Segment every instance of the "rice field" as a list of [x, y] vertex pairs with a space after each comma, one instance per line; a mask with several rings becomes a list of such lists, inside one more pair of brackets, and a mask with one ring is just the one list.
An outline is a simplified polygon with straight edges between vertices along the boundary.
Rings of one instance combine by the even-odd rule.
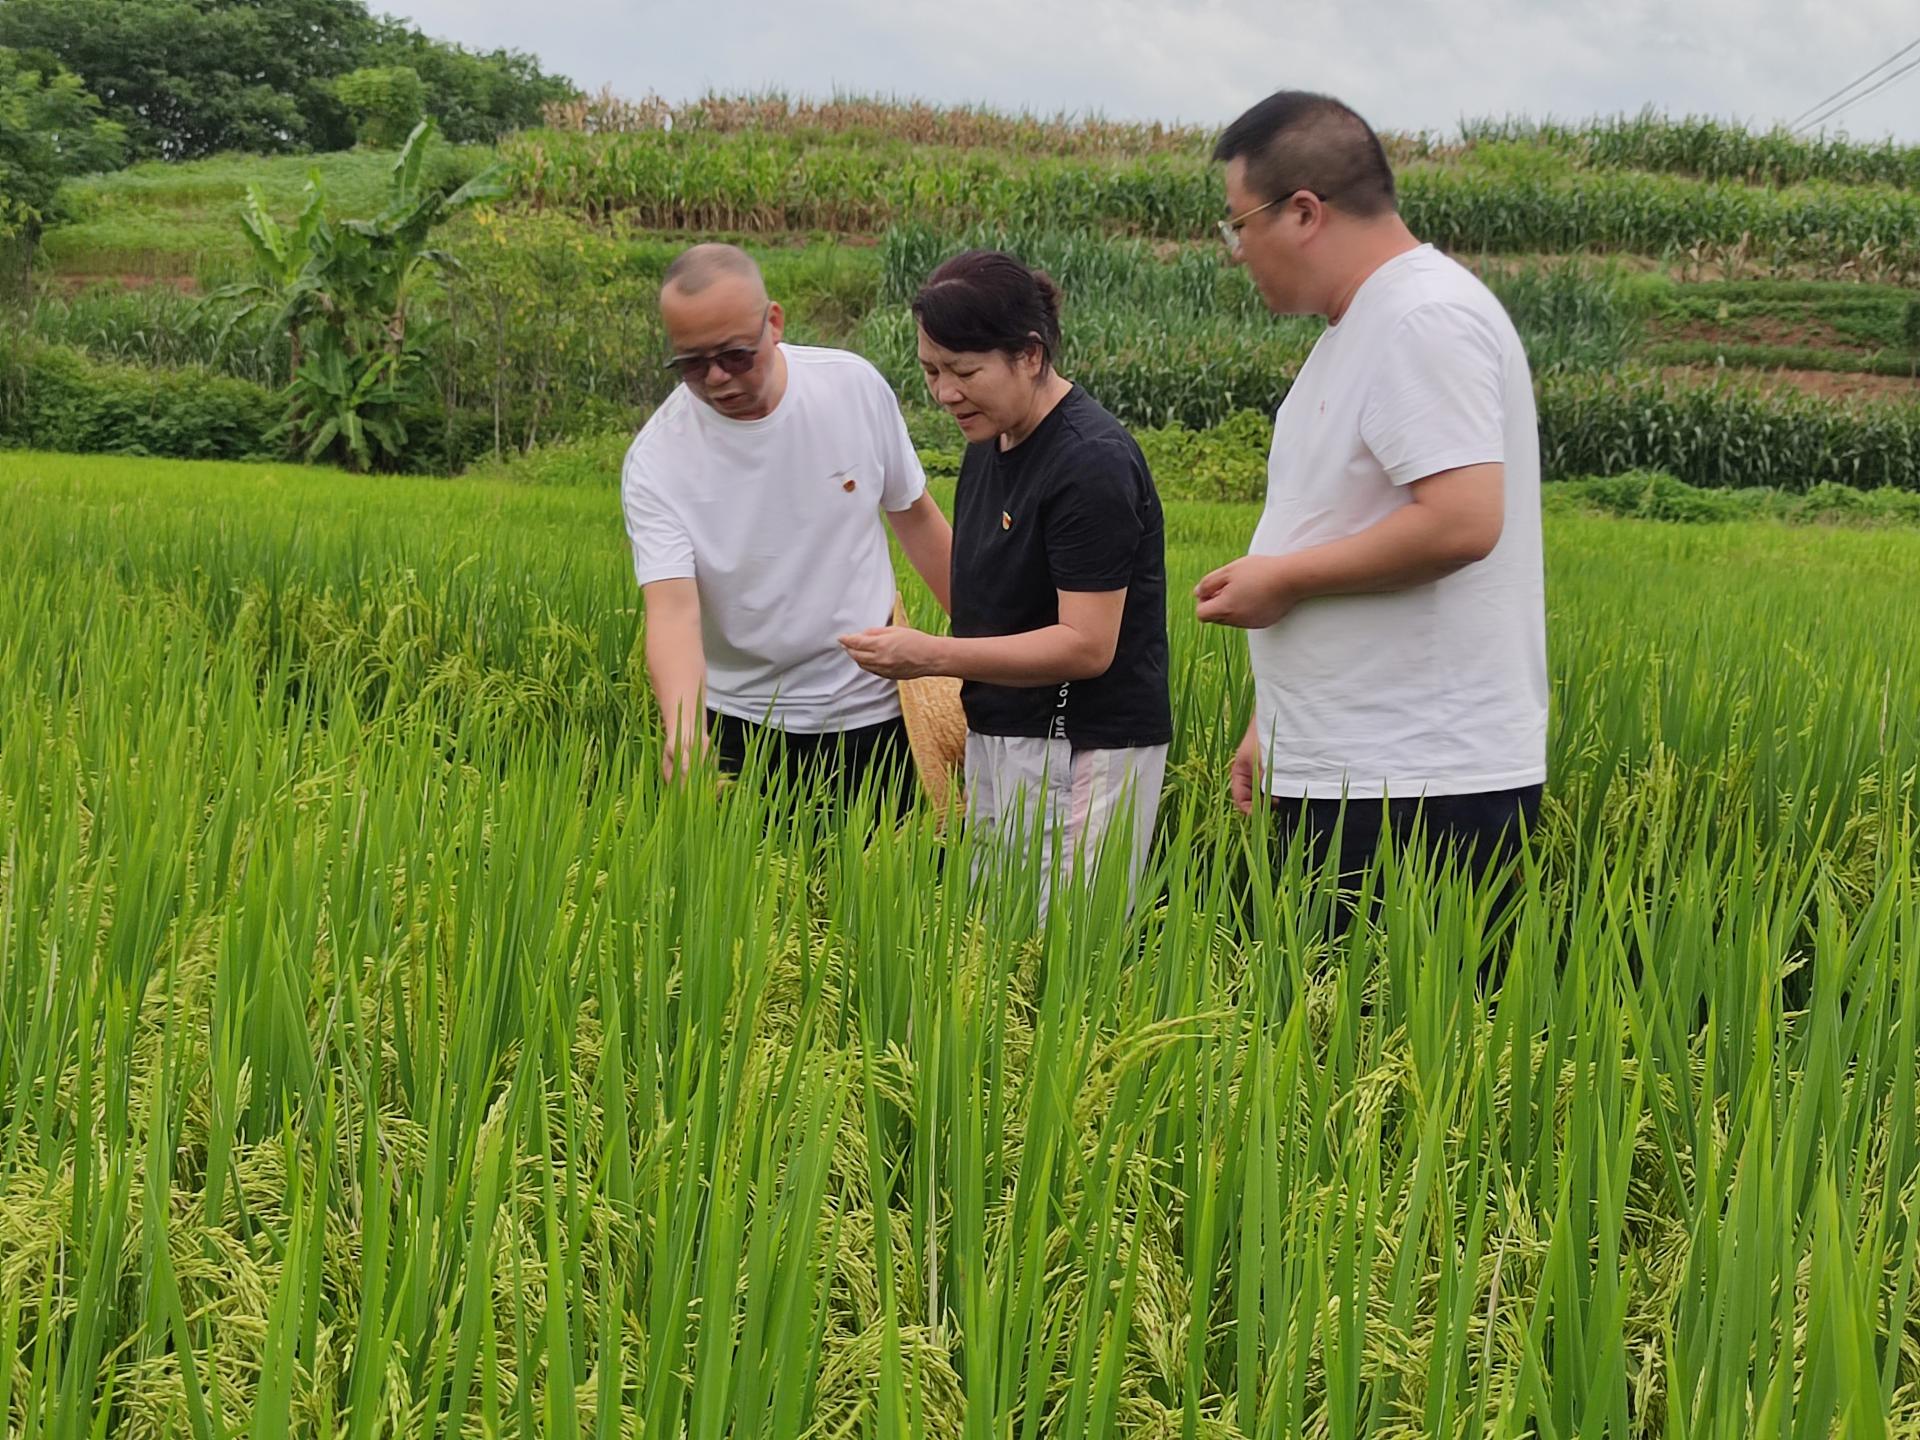
[[[1920, 905], [1915, 836], [1920, 701], [1920, 534], [1749, 523], [1684, 527], [1556, 514], [1547, 533], [1554, 706], [1550, 802], [1513, 894], [1383, 854], [1349, 923], [1326, 877], [1267, 865], [1262, 836], [1225, 806], [1221, 776], [1244, 714], [1244, 647], [1172, 607], [1179, 739], [1147, 898], [1134, 912], [1099, 882], [1030, 923], [1031, 856], [970, 881], [967, 840], [760, 788], [662, 789], [618, 511], [604, 490], [15, 454], [0, 459], [13, 560], [0, 579], [0, 1405], [10, 1435], [1175, 1436], [1920, 1436]], [[1177, 588], [1245, 544], [1250, 506], [1170, 505], [1169, 571]]]

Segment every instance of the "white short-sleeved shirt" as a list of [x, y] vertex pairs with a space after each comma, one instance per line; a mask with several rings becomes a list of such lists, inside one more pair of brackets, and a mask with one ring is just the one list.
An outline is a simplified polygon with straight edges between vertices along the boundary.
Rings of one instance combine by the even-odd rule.
[[1505, 515], [1501, 538], [1489, 556], [1435, 582], [1389, 593], [1311, 598], [1270, 628], [1249, 632], [1258, 730], [1267, 752], [1267, 789], [1278, 798], [1370, 798], [1479, 793], [1540, 784], [1545, 778], [1548, 703], [1537, 420], [1529, 368], [1520, 339], [1497, 299], [1465, 268], [1425, 244], [1392, 259], [1366, 278], [1338, 323], [1321, 335], [1277, 414], [1266, 504], [1249, 551], [1279, 556], [1355, 535], [1410, 502], [1409, 483], [1442, 471], [1490, 461], [1504, 464]]
[[627, 452], [621, 496], [639, 584], [688, 577], [698, 582], [709, 707], [727, 715], [800, 733], [827, 734], [882, 722], [899, 714], [896, 684], [860, 669], [836, 642], [841, 635], [888, 623], [896, 587], [881, 512], [906, 510], [925, 492], [925, 479], [890, 386], [869, 362], [846, 351], [782, 344], [789, 378], [782, 399], [771, 415], [752, 421], [729, 420], [679, 386], [652, 416]]

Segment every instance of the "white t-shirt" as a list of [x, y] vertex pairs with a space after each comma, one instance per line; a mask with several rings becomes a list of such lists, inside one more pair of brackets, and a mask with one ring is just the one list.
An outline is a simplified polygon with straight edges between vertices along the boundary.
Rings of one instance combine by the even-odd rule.
[[1391, 593], [1310, 598], [1272, 627], [1249, 633], [1258, 727], [1267, 749], [1267, 787], [1278, 798], [1368, 798], [1480, 793], [1544, 782], [1548, 699], [1536, 409], [1521, 339], [1497, 299], [1464, 267], [1425, 245], [1393, 258], [1365, 280], [1339, 322], [1322, 334], [1277, 413], [1265, 509], [1249, 549], [1254, 554], [1282, 555], [1355, 535], [1411, 501], [1406, 485], [1437, 472], [1478, 463], [1503, 462], [1505, 514], [1502, 536], [1489, 556], [1435, 582]]
[[862, 671], [836, 642], [840, 635], [888, 623], [896, 587], [881, 512], [906, 510], [925, 492], [924, 476], [891, 389], [873, 366], [859, 356], [833, 349], [781, 345], [789, 377], [780, 403], [770, 415], [754, 421], [729, 420], [679, 386], [647, 422], [626, 454], [622, 482], [623, 507], [639, 584], [688, 577], [698, 582], [709, 707], [727, 715], [799, 733], [828, 734], [882, 722], [900, 714], [896, 683]]

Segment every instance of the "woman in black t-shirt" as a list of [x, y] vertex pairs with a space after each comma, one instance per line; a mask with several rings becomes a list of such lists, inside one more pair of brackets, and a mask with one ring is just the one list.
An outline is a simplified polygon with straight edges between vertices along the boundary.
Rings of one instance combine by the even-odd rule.
[[1060, 335], [1059, 292], [1048, 278], [1001, 251], [970, 251], [937, 268], [913, 302], [920, 360], [931, 394], [955, 419], [968, 442], [955, 496], [950, 638], [892, 626], [844, 638], [842, 643], [864, 668], [891, 678], [959, 676], [969, 731], [966, 770], [969, 823], [990, 826], [1009, 844], [1030, 843], [1036, 819], [1043, 848], [1058, 843], [1062, 859], [1094, 855], [1117, 822], [1130, 827], [1125, 846], [1133, 881], [1145, 865], [1172, 732], [1165, 611], [1164, 522], [1149, 468], [1132, 436], [1097, 401], [1053, 369]]

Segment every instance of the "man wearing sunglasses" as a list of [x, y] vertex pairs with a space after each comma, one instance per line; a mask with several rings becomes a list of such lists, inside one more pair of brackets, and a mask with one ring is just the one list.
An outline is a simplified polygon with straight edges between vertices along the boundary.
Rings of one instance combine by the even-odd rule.
[[1546, 772], [1547, 682], [1536, 411], [1527, 358], [1508, 315], [1474, 274], [1415, 238], [1397, 212], [1394, 178], [1378, 137], [1360, 116], [1335, 99], [1289, 90], [1258, 103], [1222, 132], [1214, 157], [1224, 163], [1229, 218], [1220, 225], [1231, 259], [1245, 266], [1273, 313], [1319, 315], [1329, 321], [1277, 414], [1265, 508], [1247, 555], [1205, 576], [1196, 590], [1200, 620], [1247, 628], [1255, 692], [1252, 722], [1232, 766], [1232, 795], [1242, 811], [1270, 803], [1283, 838], [1303, 825], [1320, 862], [1338, 830], [1342, 874], [1362, 869], [1385, 831], [1402, 838], [1422, 824], [1428, 843], [1489, 862], [1509, 853], [1537, 814]]
[[698, 244], [675, 259], [663, 278], [659, 309], [671, 352], [665, 363], [681, 382], [643, 428], [626, 456], [622, 481], [623, 510], [646, 609], [645, 662], [666, 730], [663, 766], [669, 778], [684, 774], [714, 748], [723, 769], [738, 772], [751, 751], [765, 750], [770, 768], [801, 781], [831, 770], [851, 785], [871, 776], [889, 787], [904, 784], [911, 762], [895, 685], [861, 670], [838, 643], [839, 636], [887, 623], [896, 591], [882, 515], [943, 608], [948, 602], [951, 531], [930, 494], [891, 388], [871, 364], [850, 352], [784, 344], [782, 309], [770, 299], [755, 261], [734, 246]]

